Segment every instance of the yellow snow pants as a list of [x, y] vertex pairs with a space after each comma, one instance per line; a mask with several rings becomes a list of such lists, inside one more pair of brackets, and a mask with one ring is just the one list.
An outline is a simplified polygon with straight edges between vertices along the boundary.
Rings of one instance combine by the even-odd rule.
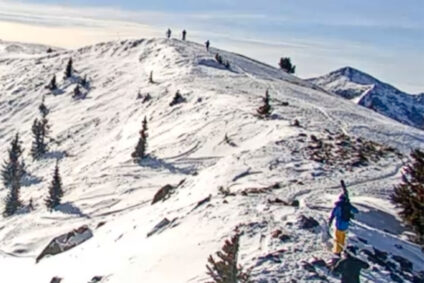
[[341, 231], [336, 229], [334, 242], [333, 249], [333, 253], [338, 254], [340, 254], [344, 248], [346, 236], [346, 231]]

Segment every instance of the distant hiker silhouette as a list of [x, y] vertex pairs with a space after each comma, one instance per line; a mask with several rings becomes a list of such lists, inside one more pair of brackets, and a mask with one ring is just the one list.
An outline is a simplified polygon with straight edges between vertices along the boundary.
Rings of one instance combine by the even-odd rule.
[[167, 38], [169, 39], [170, 38], [172, 33], [170, 29], [168, 29], [166, 33]]
[[360, 273], [361, 269], [367, 269], [370, 267], [369, 264], [353, 256], [353, 251], [349, 251], [349, 249], [344, 251], [344, 258], [340, 259], [336, 264], [333, 269], [333, 271], [342, 275], [341, 282], [344, 283], [360, 283]]
[[347, 230], [348, 230], [350, 222], [354, 215], [360, 211], [356, 208], [350, 203], [348, 193], [345, 185], [343, 181], [341, 181], [343, 192], [339, 197], [339, 200], [335, 203], [335, 207], [332, 210], [331, 215], [329, 219], [329, 228], [331, 228], [332, 223], [335, 217], [336, 221], [336, 227], [334, 243], [333, 248], [333, 253], [339, 256], [344, 248], [345, 244]]
[[186, 34], [187, 34], [186, 30], [183, 30], [182, 33], [182, 40], [185, 41], [186, 39]]
[[209, 50], [210, 42], [208, 39], [205, 43], [206, 49], [208, 52]]

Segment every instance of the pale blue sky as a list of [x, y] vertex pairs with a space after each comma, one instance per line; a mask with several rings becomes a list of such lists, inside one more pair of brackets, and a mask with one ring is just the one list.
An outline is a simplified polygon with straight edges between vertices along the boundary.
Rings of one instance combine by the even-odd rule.
[[[424, 92], [424, 0], [269, 0], [265, 1], [251, 0], [200, 0], [170, 1], [123, 0], [119, 1], [71, 0], [63, 1], [41, 0], [26, 0], [18, 2], [0, 0], [0, 3], [8, 3], [8, 9], [0, 9], [0, 20], [25, 22], [29, 24], [48, 25], [53, 22], [57, 25], [89, 26], [95, 22], [70, 21], [58, 16], [52, 19], [51, 14], [58, 15], [47, 7], [61, 7], [61, 14], [73, 8], [73, 15], [79, 15], [83, 18], [94, 18], [106, 20], [118, 20], [148, 25], [159, 35], [163, 34], [162, 30], [169, 26], [175, 30], [187, 29], [192, 39], [197, 41], [209, 39], [219, 47], [240, 52], [275, 65], [280, 56], [290, 56], [297, 65], [298, 75], [304, 77], [319, 75], [347, 65], [363, 70], [404, 90], [415, 93]], [[29, 16], [18, 15], [11, 7], [28, 5], [41, 8]], [[118, 36], [123, 36], [128, 33], [123, 32]]]

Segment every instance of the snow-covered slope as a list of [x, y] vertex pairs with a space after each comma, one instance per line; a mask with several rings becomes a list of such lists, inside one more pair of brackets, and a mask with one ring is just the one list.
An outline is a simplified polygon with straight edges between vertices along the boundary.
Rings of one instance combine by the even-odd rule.
[[309, 79], [308, 81], [361, 105], [400, 122], [417, 128], [422, 129], [424, 124], [424, 104], [423, 95], [413, 95], [403, 92], [388, 84], [384, 83], [365, 73], [350, 67], [346, 67], [317, 78]]
[[53, 47], [38, 44], [22, 43], [18, 42], [2, 41], [0, 38], [0, 59], [3, 58], [19, 57], [20, 58], [35, 55], [39, 55], [45, 53], [50, 49], [58, 51], [64, 49]]
[[[34, 58], [7, 58], [0, 61], [0, 152], [5, 160], [9, 142], [18, 130], [26, 148], [24, 156], [33, 181], [21, 189], [22, 199], [26, 204], [33, 199], [34, 211], [7, 218], [0, 217], [0, 267], [0, 282], [48, 282], [54, 275], [63, 278], [63, 282], [87, 282], [94, 276], [103, 276], [103, 282], [205, 282], [207, 257], [220, 249], [224, 241], [237, 231], [241, 233], [240, 263], [251, 270], [253, 282], [322, 281], [304, 269], [304, 262], [316, 258], [331, 259], [331, 254], [323, 242], [319, 226], [315, 232], [298, 228], [298, 217], [311, 216], [321, 222], [328, 218], [329, 212], [340, 191], [339, 180], [344, 178], [349, 186], [352, 201], [362, 210], [350, 232], [350, 243], [371, 252], [373, 247], [406, 258], [413, 263], [414, 272], [424, 270], [423, 255], [418, 247], [406, 241], [394, 209], [388, 200], [393, 184], [398, 183], [403, 158], [385, 146], [369, 144], [369, 140], [393, 147], [406, 154], [411, 147], [423, 147], [424, 134], [420, 131], [393, 121], [372, 111], [320, 90], [309, 83], [284, 73], [277, 69], [235, 54], [215, 49], [207, 53], [202, 45], [177, 40], [151, 39], [102, 43], [77, 50], [41, 55]], [[44, 94], [50, 111], [51, 137], [50, 151], [41, 161], [32, 161], [29, 155], [31, 122], [38, 116], [38, 106]], [[93, 230], [94, 237], [67, 252], [35, 262], [35, 259], [52, 238], [86, 224]], [[62, 207], [50, 213], [44, 204], [56, 159], [59, 159], [65, 193]], [[131, 154], [137, 142], [142, 120], [146, 115], [148, 122], [148, 158], [137, 164], [132, 161]], [[375, 270], [364, 272], [363, 282], [391, 282], [391, 274], [377, 265]], [[71, 97], [77, 80], [86, 74], [91, 84], [86, 99], [75, 100]], [[260, 119], [255, 113], [267, 88], [271, 96], [272, 114], [269, 119]], [[154, 194], [166, 184], [178, 186], [168, 200], [151, 205]], [[357, 163], [359, 156], [356, 147], [381, 149], [378, 155], [370, 152], [367, 162]], [[62, 79], [66, 63], [71, 56], [77, 72], [72, 80]], [[51, 95], [44, 87], [56, 73], [59, 90]], [[230, 71], [222, 67], [213, 60], [217, 51], [231, 63]], [[169, 103], [178, 89], [187, 102], [170, 107]], [[171, 224], [147, 238], [147, 234], [166, 217]], [[277, 229], [289, 237], [283, 241], [272, 236]], [[330, 282], [337, 282], [336, 278], [317, 268], [318, 274], [325, 275]], [[276, 199], [288, 202], [299, 200], [299, 207], [284, 205]], [[155, 83], [149, 85], [148, 78], [152, 70]], [[143, 103], [146, 93], [153, 98]], [[296, 118], [301, 127], [291, 126]], [[7, 192], [4, 188], [0, 193], [2, 199]]]

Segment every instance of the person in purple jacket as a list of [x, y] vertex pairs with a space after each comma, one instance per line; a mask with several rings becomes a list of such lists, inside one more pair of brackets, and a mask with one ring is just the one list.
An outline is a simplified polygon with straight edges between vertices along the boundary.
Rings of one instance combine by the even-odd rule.
[[353, 206], [350, 202], [347, 194], [345, 192], [339, 196], [339, 200], [335, 203], [335, 207], [332, 210], [331, 215], [329, 219], [329, 227], [331, 228], [332, 223], [335, 218], [336, 220], [336, 227], [334, 243], [333, 248], [333, 253], [339, 256], [344, 248], [345, 244], [347, 229], [348, 231], [350, 221], [354, 216], [354, 214], [359, 213], [358, 209]]

